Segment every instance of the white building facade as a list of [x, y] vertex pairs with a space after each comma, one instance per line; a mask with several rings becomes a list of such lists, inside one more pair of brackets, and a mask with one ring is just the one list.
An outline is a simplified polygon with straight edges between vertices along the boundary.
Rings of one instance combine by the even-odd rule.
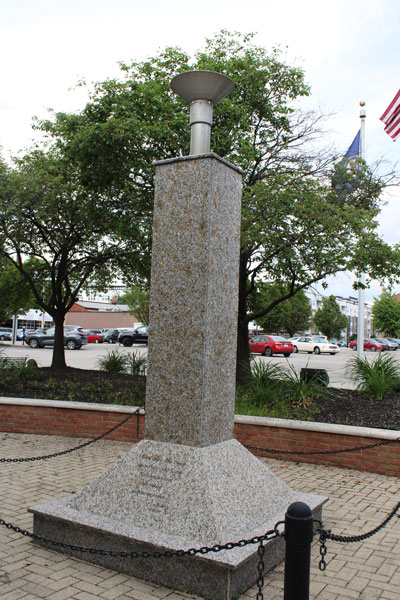
[[[346, 316], [348, 323], [346, 331], [343, 330], [342, 335], [342, 339], [347, 342], [349, 341], [352, 335], [357, 335], [358, 319], [358, 298], [356, 297], [350, 296], [346, 298], [341, 296], [334, 296], [340, 308], [341, 313]], [[373, 301], [364, 302], [364, 337], [367, 338], [372, 337], [373, 333], [372, 320], [372, 307]], [[314, 289], [310, 287], [305, 293], [310, 302], [312, 311], [312, 316], [314, 316], [318, 309], [322, 308], [322, 304], [324, 296]]]

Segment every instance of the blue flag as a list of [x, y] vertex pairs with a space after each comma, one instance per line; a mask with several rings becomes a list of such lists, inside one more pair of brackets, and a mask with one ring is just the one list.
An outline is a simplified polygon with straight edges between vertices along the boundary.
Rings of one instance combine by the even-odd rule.
[[354, 160], [360, 156], [360, 130], [359, 130], [352, 143], [346, 153], [344, 157], [346, 160], [347, 158], [346, 163], [350, 161]]
[[[361, 130], [359, 130], [356, 135], [352, 143], [345, 154], [343, 158], [339, 163], [339, 167], [349, 168], [352, 162], [359, 158], [361, 153], [360, 142], [360, 138]], [[337, 174], [335, 178], [335, 187], [338, 191], [341, 190], [345, 192], [349, 191], [352, 187], [351, 183], [343, 181], [343, 175]]]

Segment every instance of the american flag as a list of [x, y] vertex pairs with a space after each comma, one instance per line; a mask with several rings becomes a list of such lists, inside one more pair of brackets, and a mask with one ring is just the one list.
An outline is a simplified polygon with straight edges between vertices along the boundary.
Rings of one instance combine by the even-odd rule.
[[395, 141], [400, 134], [400, 89], [390, 104], [383, 114], [379, 119], [385, 123], [385, 132], [392, 137]]

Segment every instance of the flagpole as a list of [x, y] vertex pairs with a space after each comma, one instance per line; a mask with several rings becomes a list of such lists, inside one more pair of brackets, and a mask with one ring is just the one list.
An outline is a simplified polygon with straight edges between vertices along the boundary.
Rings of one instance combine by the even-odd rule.
[[[357, 333], [357, 352], [358, 358], [363, 359], [364, 355], [364, 287], [360, 287], [358, 290], [358, 310]], [[360, 131], [360, 156], [365, 162], [365, 123], [366, 113], [364, 108], [365, 102], [361, 101], [360, 104], [361, 108], [360, 113], [361, 126]], [[360, 273], [359, 282], [362, 286], [365, 284], [365, 277], [364, 273]]]

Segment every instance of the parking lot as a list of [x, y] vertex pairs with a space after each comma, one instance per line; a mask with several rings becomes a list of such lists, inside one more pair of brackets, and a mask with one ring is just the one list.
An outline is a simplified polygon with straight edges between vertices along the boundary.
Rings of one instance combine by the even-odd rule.
[[[303, 353], [293, 354], [287, 359], [279, 355], [275, 355], [271, 358], [255, 355], [256, 359], [286, 366], [292, 365], [297, 373], [303, 367], [327, 369], [331, 387], [353, 388], [354, 384], [346, 377], [346, 364], [350, 358], [355, 357], [357, 353], [347, 348], [341, 348], [339, 353], [333, 356], [322, 354], [318, 355]], [[79, 350], [65, 350], [67, 366], [85, 369], [99, 369], [98, 359], [112, 350], [117, 350], [122, 353], [130, 353], [134, 351], [142, 355], [147, 355], [147, 347], [140, 345], [135, 345], [127, 348], [117, 344], [101, 344], [89, 343]], [[53, 352], [52, 348], [32, 349], [18, 341], [13, 345], [9, 342], [1, 342], [0, 347], [7, 356], [34, 358], [40, 367], [50, 366]], [[366, 351], [365, 355], [369, 361], [377, 357], [377, 353]], [[400, 366], [400, 350], [394, 352], [386, 353], [396, 358]]]

